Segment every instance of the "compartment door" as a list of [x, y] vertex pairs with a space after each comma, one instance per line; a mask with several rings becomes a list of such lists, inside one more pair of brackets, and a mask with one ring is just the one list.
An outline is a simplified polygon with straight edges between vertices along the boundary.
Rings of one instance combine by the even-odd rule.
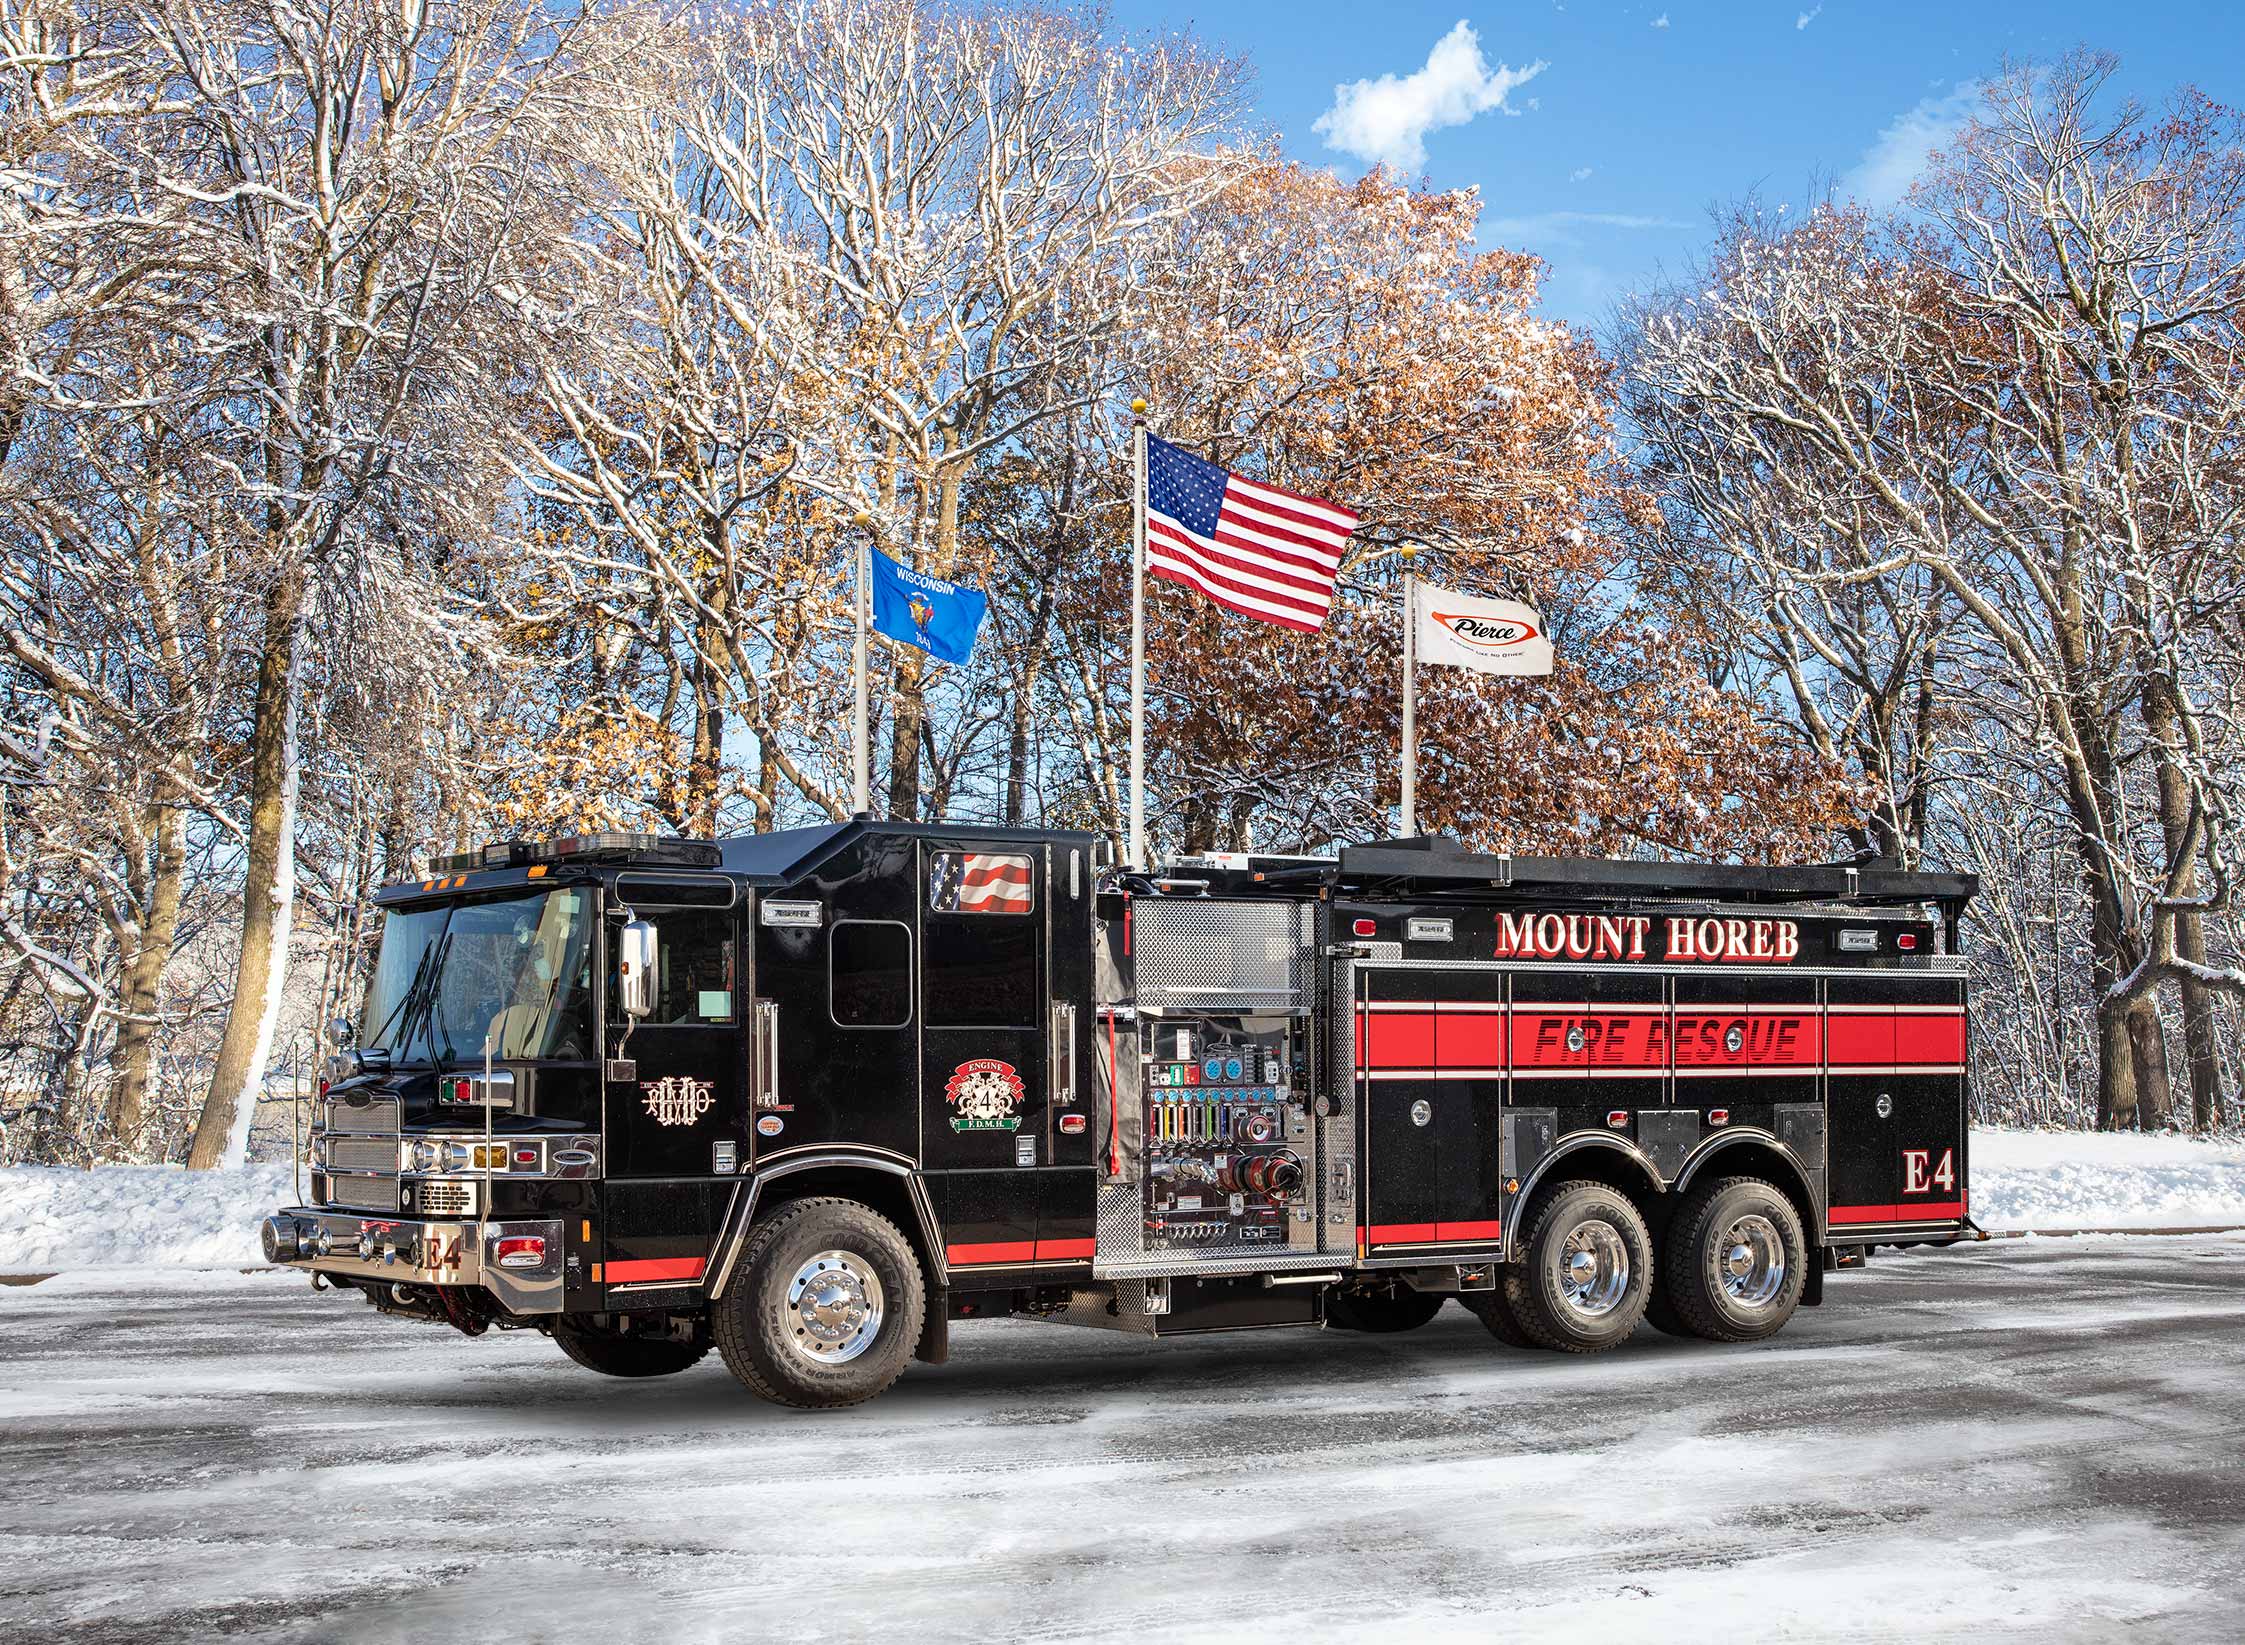
[[1358, 1252], [1364, 1256], [1448, 1255], [1496, 1245], [1502, 1237], [1498, 1132], [1508, 1064], [1502, 974], [1494, 972], [1365, 969], [1359, 968], [1355, 1034], [1362, 1184]]
[[1827, 1023], [1832, 1181], [1829, 1221], [1833, 1238], [1892, 1231], [1939, 1232], [1958, 1226], [1967, 1212], [1964, 1106], [1965, 1022], [1963, 979], [1870, 973], [1827, 982]]

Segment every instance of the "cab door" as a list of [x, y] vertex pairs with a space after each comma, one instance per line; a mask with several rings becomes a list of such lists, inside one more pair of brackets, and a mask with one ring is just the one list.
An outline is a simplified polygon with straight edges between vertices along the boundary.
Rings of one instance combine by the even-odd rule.
[[944, 1177], [940, 1186], [948, 1260], [954, 1270], [1001, 1271], [1037, 1261], [1038, 1204], [1053, 1157], [1047, 1046], [1050, 1000], [1046, 854], [1037, 844], [935, 839], [921, 841], [919, 897], [923, 1167]]
[[617, 902], [657, 927], [657, 956], [653, 1012], [637, 1022], [622, 1018], [613, 976], [605, 992], [610, 1003], [609, 1044], [631, 1066], [630, 1079], [608, 1081], [604, 1107], [606, 1174], [610, 1179], [731, 1175], [746, 1156], [748, 1070], [741, 1016], [744, 990], [735, 885], [724, 877], [622, 875], [616, 887]]

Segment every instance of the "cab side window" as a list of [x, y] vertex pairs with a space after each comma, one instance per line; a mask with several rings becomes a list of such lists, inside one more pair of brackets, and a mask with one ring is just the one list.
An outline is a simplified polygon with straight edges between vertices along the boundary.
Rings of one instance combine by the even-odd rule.
[[[670, 908], [647, 911], [658, 932], [654, 1010], [639, 1026], [720, 1025], [735, 1021], [735, 920], [732, 912]], [[620, 1015], [613, 1003], [619, 998], [611, 969], [611, 1017]]]
[[912, 1015], [911, 929], [901, 922], [845, 919], [835, 922], [830, 936], [830, 1013], [837, 1026], [848, 1028], [896, 1028], [908, 1025]]
[[1041, 921], [1036, 918], [1035, 864], [1028, 854], [948, 851], [931, 853], [927, 875], [927, 912], [924, 921], [923, 1007], [930, 1027], [1016, 1028], [1037, 1026], [1043, 998], [1039, 952]]

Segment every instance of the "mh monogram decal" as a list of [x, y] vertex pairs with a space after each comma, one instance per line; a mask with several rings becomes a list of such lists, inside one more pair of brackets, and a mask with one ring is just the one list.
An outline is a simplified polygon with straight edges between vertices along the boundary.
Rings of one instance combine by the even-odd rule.
[[680, 1076], [666, 1076], [659, 1080], [641, 1083], [641, 1089], [646, 1110], [656, 1122], [666, 1127], [693, 1125], [711, 1108], [713, 1101], [713, 1083]]

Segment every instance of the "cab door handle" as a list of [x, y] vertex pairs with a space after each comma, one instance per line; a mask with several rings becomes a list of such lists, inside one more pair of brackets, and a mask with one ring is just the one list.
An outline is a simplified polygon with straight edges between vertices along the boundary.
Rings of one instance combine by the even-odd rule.
[[1076, 1014], [1073, 1003], [1055, 1002], [1051, 1008], [1048, 1049], [1050, 1102], [1055, 1106], [1073, 1106], [1077, 1100], [1074, 1075], [1075, 1065], [1074, 1047]]

